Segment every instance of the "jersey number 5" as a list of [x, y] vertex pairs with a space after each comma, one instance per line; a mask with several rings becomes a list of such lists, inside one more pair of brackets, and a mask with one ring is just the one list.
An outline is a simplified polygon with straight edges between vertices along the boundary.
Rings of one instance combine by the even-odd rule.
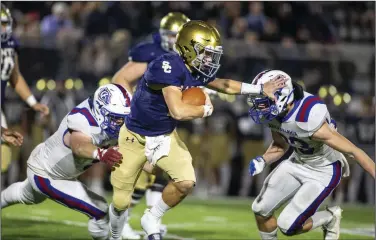
[[165, 73], [171, 73], [171, 67], [169, 62], [167, 61], [163, 61], [162, 64], [162, 68], [163, 68]]

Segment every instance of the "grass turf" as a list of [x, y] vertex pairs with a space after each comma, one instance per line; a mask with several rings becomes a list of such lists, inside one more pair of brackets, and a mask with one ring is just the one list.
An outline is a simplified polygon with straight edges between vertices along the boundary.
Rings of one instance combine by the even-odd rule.
[[[200, 200], [192, 198], [185, 200], [183, 203], [165, 215], [163, 224], [167, 224], [169, 236], [167, 239], [181, 239], [185, 238], [202, 239], [260, 239], [250, 207], [252, 200], [238, 199], [230, 199]], [[87, 229], [87, 217], [80, 213], [71, 210], [49, 200], [47, 200], [41, 204], [32, 206], [18, 205], [11, 206], [2, 210], [2, 240], [15, 240], [20, 239], [24, 240], [39, 239], [45, 240], [50, 239], [79, 240], [90, 239]], [[373, 239], [375, 222], [374, 208], [362, 206], [344, 206], [343, 216], [341, 226], [342, 231], [340, 239]], [[322, 230], [317, 230], [308, 233], [288, 238], [278, 232], [279, 239], [322, 239]], [[143, 202], [133, 210], [133, 215], [130, 221], [132, 226], [136, 229], [141, 231], [139, 219], [145, 207]]]

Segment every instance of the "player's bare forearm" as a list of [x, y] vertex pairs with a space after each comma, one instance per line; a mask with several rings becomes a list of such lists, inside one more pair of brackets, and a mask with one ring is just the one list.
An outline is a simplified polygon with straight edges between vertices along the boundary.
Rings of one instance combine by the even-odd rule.
[[112, 81], [114, 83], [121, 85], [126, 88], [126, 90], [130, 91], [132, 94], [134, 91], [134, 89], [137, 84], [137, 80], [141, 78], [147, 68], [147, 63], [143, 63], [133, 62], [131, 61], [126, 64], [113, 76]]
[[321, 128], [312, 135], [312, 139], [322, 142], [336, 150], [355, 159], [371, 176], [375, 178], [375, 163], [364, 151], [357, 147], [351, 142], [349, 140], [333, 129], [326, 123], [324, 123]]
[[204, 107], [202, 106], [197, 106], [186, 104], [182, 101], [182, 94], [179, 88], [174, 86], [167, 86], [169, 87], [164, 87], [162, 90], [167, 106], [168, 106], [170, 115], [175, 119], [181, 121], [185, 121], [192, 120], [194, 119], [203, 117], [204, 113]]
[[79, 158], [86, 158], [88, 159], [93, 158], [93, 152], [97, 150], [97, 146], [95, 146], [92, 142], [92, 138], [81, 132], [76, 131], [72, 131], [70, 137], [70, 141], [63, 140], [67, 143], [68, 142], [70, 143], [70, 147], [74, 155]]
[[285, 153], [288, 149], [288, 145], [279, 134], [279, 133], [272, 131], [272, 135], [273, 141], [270, 145], [266, 152], [264, 153], [263, 157], [266, 163], [269, 164], [279, 160]]
[[267, 150], [262, 156], [267, 164], [270, 164], [276, 161], [277, 161], [285, 154], [286, 150], [286, 149], [280, 146], [274, 141], [273, 141]]
[[223, 93], [230, 94], [230, 95], [241, 94], [241, 82], [229, 79], [225, 79], [217, 78], [216, 79], [208, 84], [207, 87], [213, 90]]
[[26, 101], [28, 97], [32, 95], [31, 91], [24, 78], [21, 73], [19, 69], [18, 57], [16, 54], [15, 61], [15, 66], [12, 73], [10, 81], [11, 85], [15, 90], [17, 94], [21, 97], [22, 100]]

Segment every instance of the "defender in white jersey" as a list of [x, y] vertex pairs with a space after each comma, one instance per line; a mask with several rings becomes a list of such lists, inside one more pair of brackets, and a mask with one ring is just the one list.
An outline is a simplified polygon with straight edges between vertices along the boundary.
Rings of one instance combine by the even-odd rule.
[[[249, 169], [250, 175], [254, 176], [262, 171], [266, 165], [280, 159], [290, 146], [294, 148], [293, 154], [286, 160], [281, 162], [273, 172], [265, 180], [263, 189], [252, 204], [252, 209], [255, 214], [258, 227], [262, 239], [277, 239], [277, 227], [284, 234], [289, 236], [306, 232], [321, 226], [324, 231], [325, 239], [339, 239], [341, 208], [337, 206], [328, 208], [323, 211], [316, 212], [318, 208], [336, 187], [340, 181], [342, 176], [348, 176], [348, 166], [344, 154], [355, 159], [365, 170], [375, 178], [375, 164], [370, 157], [337, 132], [335, 128], [330, 126], [333, 122], [326, 106], [319, 98], [303, 91], [299, 85], [292, 82], [291, 77], [282, 71], [272, 70], [259, 73], [252, 83], [256, 85], [261, 85], [272, 80], [281, 78], [286, 79], [286, 86], [276, 93], [277, 102], [261, 96], [252, 96], [248, 99], [252, 105], [249, 114], [256, 123], [265, 123], [272, 130], [273, 142], [263, 156], [259, 156], [250, 161]], [[274, 211], [290, 200], [277, 219], [273, 215]]]
[[28, 160], [27, 180], [13, 184], [1, 192], [1, 208], [18, 203], [29, 204], [37, 204], [49, 198], [72, 209], [79, 211], [89, 216], [89, 232], [94, 239], [107, 239], [109, 231], [108, 216], [108, 206], [106, 200], [101, 196], [91, 191], [84, 185], [76, 179], [81, 174], [92, 165], [101, 161], [114, 168], [121, 162], [122, 156], [117, 150], [117, 141], [120, 128], [124, 123], [125, 117], [130, 111], [131, 96], [122, 86], [115, 84], [108, 84], [97, 89], [94, 96], [88, 98], [72, 110], [62, 121], [57, 131], [44, 142], [38, 145], [31, 154]]

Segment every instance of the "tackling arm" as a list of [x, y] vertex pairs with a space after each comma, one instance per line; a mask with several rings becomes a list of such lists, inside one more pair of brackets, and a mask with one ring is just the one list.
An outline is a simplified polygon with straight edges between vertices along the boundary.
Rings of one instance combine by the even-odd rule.
[[[74, 155], [80, 158], [88, 158], [86, 159], [94, 158], [94, 152], [96, 152], [97, 148], [92, 142], [92, 138], [85, 134], [81, 132], [76, 131], [72, 131], [70, 137], [70, 147]], [[63, 142], [67, 142], [65, 138]]]
[[186, 104], [182, 102], [182, 94], [181, 89], [175, 86], [167, 86], [162, 89], [163, 94], [171, 116], [175, 119], [181, 121], [185, 121], [208, 116], [209, 115], [206, 115], [205, 107], [206, 105], [201, 106], [197, 106]]
[[[76, 131], [72, 131], [70, 137], [70, 147], [74, 155], [80, 158], [96, 159], [105, 163], [111, 166], [118, 166], [121, 162], [122, 158], [122, 154], [120, 153], [113, 147], [106, 149], [99, 148], [92, 143], [92, 138], [87, 135], [81, 132]], [[66, 142], [66, 139], [63, 141]]]
[[357, 147], [346, 138], [332, 128], [325, 122], [312, 136], [312, 139], [322, 142], [336, 150], [355, 159], [374, 179], [375, 177], [375, 163], [364, 151]]
[[113, 76], [112, 81], [114, 83], [119, 84], [126, 88], [126, 90], [130, 91], [132, 94], [138, 79], [142, 77], [142, 76], [145, 72], [147, 68], [147, 63], [141, 62], [136, 62], [130, 61], [126, 64]]
[[272, 131], [272, 135], [273, 141], [270, 145], [269, 147], [262, 157], [268, 165], [280, 159], [285, 153], [288, 149], [289, 146], [279, 134], [279, 133]]

